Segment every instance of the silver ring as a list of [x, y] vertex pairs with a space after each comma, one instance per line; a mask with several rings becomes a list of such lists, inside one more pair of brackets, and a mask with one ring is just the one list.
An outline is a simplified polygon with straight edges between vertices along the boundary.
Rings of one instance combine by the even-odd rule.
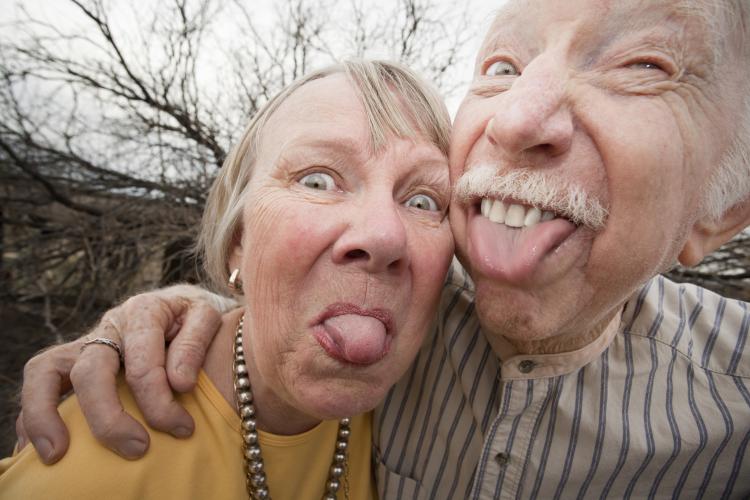
[[124, 359], [122, 351], [120, 346], [115, 341], [102, 337], [98, 337], [87, 341], [81, 346], [80, 353], [88, 346], [94, 344], [99, 344], [107, 346], [113, 349], [117, 352], [118, 357], [121, 364], [124, 363]]

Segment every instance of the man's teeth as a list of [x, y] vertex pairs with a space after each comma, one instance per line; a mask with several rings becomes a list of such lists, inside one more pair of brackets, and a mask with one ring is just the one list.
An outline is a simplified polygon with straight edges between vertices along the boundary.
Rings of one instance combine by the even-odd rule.
[[540, 222], [542, 213], [541, 210], [535, 207], [531, 207], [526, 213], [524, 220], [524, 226], [532, 226]]
[[503, 223], [506, 217], [506, 206], [502, 203], [495, 203], [491, 205], [488, 216], [492, 222]]
[[516, 228], [527, 227], [531, 227], [539, 223], [551, 220], [555, 218], [554, 212], [548, 211], [543, 211], [536, 207], [504, 202], [500, 200], [495, 200], [488, 198], [483, 198], [481, 202], [481, 212], [483, 216], [489, 218], [492, 222], [505, 224], [507, 226]]
[[515, 227], [523, 227], [524, 223], [526, 208], [522, 205], [514, 204], [510, 204], [507, 209], [506, 213], [506, 217], [504, 222], [506, 226]]

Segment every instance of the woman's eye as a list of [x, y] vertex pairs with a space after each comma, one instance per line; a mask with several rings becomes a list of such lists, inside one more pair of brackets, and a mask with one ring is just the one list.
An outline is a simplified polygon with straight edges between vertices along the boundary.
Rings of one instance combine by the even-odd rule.
[[407, 200], [405, 204], [407, 207], [430, 211], [438, 211], [439, 209], [437, 202], [430, 197], [426, 195], [422, 194], [418, 194], [413, 196]]
[[517, 68], [510, 62], [500, 60], [502, 61], [497, 61], [491, 64], [485, 71], [485, 76], [516, 76], [520, 74]]
[[306, 175], [299, 180], [298, 182], [306, 187], [312, 189], [329, 191], [335, 189], [335, 182], [331, 175], [324, 173], [319, 172]]

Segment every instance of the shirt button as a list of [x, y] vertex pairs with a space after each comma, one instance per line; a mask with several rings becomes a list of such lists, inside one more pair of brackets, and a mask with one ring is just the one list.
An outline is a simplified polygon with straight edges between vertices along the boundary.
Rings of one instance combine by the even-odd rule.
[[503, 452], [500, 452], [495, 455], [495, 460], [498, 465], [502, 468], [504, 468], [508, 463], [510, 459], [509, 455]]
[[534, 361], [530, 360], [524, 360], [519, 363], [518, 367], [520, 372], [525, 373], [529, 373], [536, 367], [536, 363]]

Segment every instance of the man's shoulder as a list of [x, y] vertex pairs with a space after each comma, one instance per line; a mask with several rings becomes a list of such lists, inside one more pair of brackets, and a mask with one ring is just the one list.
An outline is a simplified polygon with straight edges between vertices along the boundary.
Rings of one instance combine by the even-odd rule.
[[447, 317], [456, 314], [458, 310], [463, 314], [467, 308], [473, 310], [473, 306], [475, 295], [473, 282], [467, 271], [463, 267], [455, 256], [446, 276], [441, 296], [439, 316], [443, 319]]
[[461, 265], [458, 260], [454, 257], [452, 264], [448, 271], [441, 295], [439, 308], [437, 317], [438, 323], [437, 331], [444, 335], [451, 336], [460, 331], [472, 331], [478, 327], [478, 319], [475, 312], [474, 301], [475, 296], [473, 283], [468, 273]]
[[446, 290], [455, 292], [456, 290], [467, 291], [473, 299], [474, 285], [469, 274], [464, 268], [456, 257], [454, 256], [448, 271], [444, 285], [444, 292]]
[[634, 338], [647, 339], [674, 350], [675, 354], [689, 358], [693, 363], [713, 372], [745, 377], [750, 377], [750, 345], [747, 341], [750, 324], [749, 303], [728, 298], [696, 285], [687, 283], [676, 283], [662, 276], [656, 276], [644, 284], [626, 303], [622, 319], [622, 332]]

